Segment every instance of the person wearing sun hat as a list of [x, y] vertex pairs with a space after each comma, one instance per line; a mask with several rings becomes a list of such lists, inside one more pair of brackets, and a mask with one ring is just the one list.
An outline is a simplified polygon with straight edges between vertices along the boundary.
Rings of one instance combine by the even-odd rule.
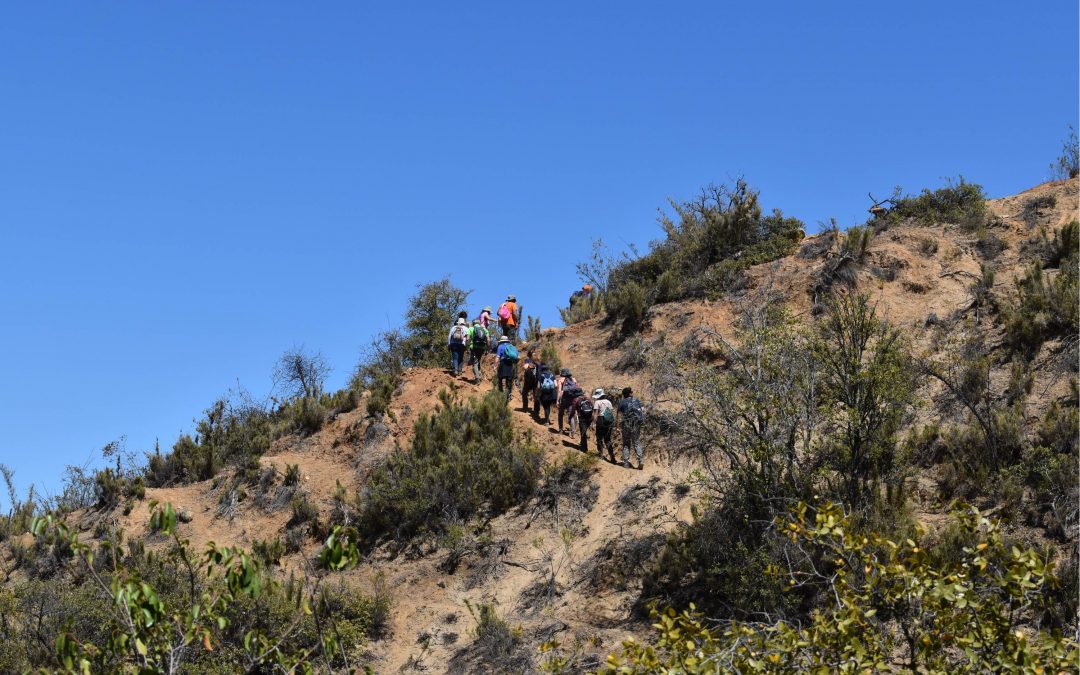
[[516, 343], [517, 339], [519, 313], [519, 309], [516, 303], [516, 296], [510, 294], [498, 310], [499, 325], [503, 335], [508, 338], [511, 343]]
[[516, 377], [516, 368], [519, 357], [517, 350], [506, 335], [500, 337], [496, 354], [498, 359], [498, 390], [505, 393], [506, 401], [510, 402], [514, 381]]
[[448, 337], [448, 347], [451, 353], [451, 371], [456, 376], [460, 375], [463, 367], [463, 359], [469, 340], [469, 331], [464, 318], [457, 318], [456, 322], [450, 330]]
[[598, 454], [603, 457], [605, 447], [607, 448], [608, 456], [612, 463], [616, 462], [612, 437], [615, 421], [614, 407], [611, 398], [607, 396], [602, 388], [598, 388], [593, 392], [595, 428]]

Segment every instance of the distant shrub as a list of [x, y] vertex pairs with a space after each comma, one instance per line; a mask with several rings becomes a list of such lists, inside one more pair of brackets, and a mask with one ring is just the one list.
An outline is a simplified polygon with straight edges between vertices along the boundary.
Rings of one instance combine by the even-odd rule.
[[906, 196], [897, 200], [892, 209], [871, 219], [868, 223], [876, 230], [884, 229], [910, 219], [924, 225], [931, 225], [947, 223], [960, 225], [966, 230], [973, 231], [988, 223], [988, 215], [985, 193], [980, 185], [966, 182], [962, 177], [954, 184], [951, 180], [947, 186], [933, 191], [925, 188], [919, 196]]
[[865, 257], [873, 237], [873, 231], [870, 227], [856, 226], [848, 229], [844, 234], [841, 247], [842, 252], [850, 256], [857, 262], [861, 262]]
[[449, 523], [464, 521], [483, 512], [500, 513], [532, 496], [540, 470], [541, 452], [530, 440], [521, 441], [514, 438], [508, 406], [497, 392], [462, 403], [444, 390], [440, 395], [441, 404], [431, 415], [422, 415], [414, 427], [414, 439], [408, 452], [393, 453], [373, 469], [358, 499], [360, 527], [371, 534], [385, 534], [404, 540], [423, 532], [442, 534]]
[[1075, 334], [1080, 315], [1080, 288], [1075, 254], [1062, 261], [1060, 271], [1052, 276], [1045, 274], [1040, 264], [1033, 264], [1016, 283], [1014, 294], [1001, 303], [1001, 316], [1007, 342], [1013, 349], [1030, 357], [1034, 355], [1046, 340], [1056, 337]]
[[531, 659], [530, 655], [524, 647], [522, 630], [511, 626], [506, 620], [499, 616], [493, 603], [483, 603], [475, 605], [466, 604], [476, 623], [473, 633], [475, 639], [474, 646], [480, 661], [492, 672], [527, 672]]
[[1077, 177], [1080, 173], [1080, 147], [1075, 129], [1070, 123], [1068, 127], [1068, 133], [1062, 145], [1062, 152], [1054, 163], [1050, 163], [1051, 178], [1059, 180]]
[[562, 320], [565, 325], [570, 325], [584, 321], [603, 314], [606, 307], [604, 295], [597, 291], [592, 293], [588, 298], [579, 300], [571, 304], [565, 308], [558, 308]]
[[1055, 207], [1057, 203], [1056, 197], [1052, 194], [1044, 194], [1027, 199], [1024, 204], [1021, 216], [1026, 225], [1031, 228], [1035, 227], [1038, 223], [1042, 210]]
[[272, 540], [266, 540], [256, 539], [252, 546], [252, 553], [265, 565], [277, 565], [286, 552], [285, 545], [279, 537]]
[[649, 254], [632, 259], [628, 257], [610, 267], [606, 285], [605, 310], [609, 319], [619, 322], [626, 331], [638, 330], [643, 324], [647, 310], [653, 304], [691, 298], [709, 297], [715, 298], [744, 284], [743, 272], [748, 268], [793, 253], [803, 237], [804, 224], [797, 219], [784, 217], [780, 210], [763, 216], [757, 193], [741, 179], [732, 186], [709, 186], [694, 200], [671, 203], [675, 215], [662, 215], [659, 222], [666, 235], [664, 240], [651, 244]]

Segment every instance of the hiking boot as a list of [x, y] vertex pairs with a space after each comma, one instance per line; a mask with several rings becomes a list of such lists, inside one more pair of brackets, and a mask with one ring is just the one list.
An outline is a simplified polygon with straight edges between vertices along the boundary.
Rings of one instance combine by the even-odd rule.
[[625, 460], [623, 460], [620, 465], [624, 468], [630, 468], [631, 465], [630, 465], [629, 461]]
[[643, 470], [643, 461], [639, 461], [637, 468], [638, 471]]

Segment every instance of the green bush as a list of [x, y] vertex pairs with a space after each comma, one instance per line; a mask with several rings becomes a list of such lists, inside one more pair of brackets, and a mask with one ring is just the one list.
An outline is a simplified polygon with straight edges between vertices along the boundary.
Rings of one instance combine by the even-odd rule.
[[1062, 145], [1062, 154], [1050, 165], [1051, 177], [1058, 180], [1069, 178], [1074, 178], [1080, 174], [1080, 147], [1075, 129], [1070, 123], [1068, 127], [1068, 133]]
[[570, 325], [584, 321], [602, 315], [605, 311], [606, 306], [604, 295], [598, 291], [594, 291], [587, 299], [582, 299], [575, 302], [568, 307], [564, 308], [558, 308], [559, 313], [562, 320], [565, 325]]
[[610, 264], [604, 299], [608, 319], [620, 322], [626, 330], [637, 330], [642, 325], [647, 309], [653, 304], [690, 298], [717, 297], [743, 284], [743, 271], [751, 266], [771, 261], [794, 252], [805, 233], [803, 223], [797, 219], [784, 217], [780, 210], [763, 217], [757, 194], [744, 180], [739, 180], [732, 186], [712, 186], [703, 190], [699, 198], [684, 202], [671, 202], [675, 215], [661, 215], [660, 223], [666, 235], [664, 240], [652, 244], [647, 255]]
[[534, 493], [540, 469], [542, 453], [532, 441], [515, 439], [511, 424], [511, 414], [504, 398], [494, 391], [482, 398], [463, 403], [444, 390], [440, 395], [440, 405], [433, 413], [422, 415], [414, 427], [414, 438], [408, 451], [394, 453], [373, 469], [358, 499], [360, 527], [372, 536], [385, 534], [397, 539], [406, 540], [422, 532], [444, 534], [449, 523], [465, 521], [482, 513], [498, 514], [528, 499]]
[[1034, 356], [1043, 342], [1056, 337], [1075, 335], [1080, 316], [1080, 285], [1078, 281], [1077, 259], [1074, 255], [1062, 261], [1060, 271], [1052, 275], [1046, 275], [1039, 264], [1032, 265], [1016, 282], [1014, 294], [1001, 304], [1001, 318], [1004, 326], [1006, 340], [1010, 347], [1030, 358]]
[[966, 230], [973, 231], [987, 224], [989, 219], [985, 193], [980, 185], [966, 182], [962, 176], [956, 184], [951, 181], [945, 187], [932, 191], [925, 188], [919, 196], [906, 196], [896, 201], [892, 209], [871, 219], [868, 223], [876, 230], [881, 230], [908, 220], [913, 220], [923, 225], [950, 224], [958, 224]]
[[[730, 622], [722, 628], [710, 626], [692, 604], [687, 612], [653, 611], [654, 642], [646, 644], [630, 638], [598, 671], [605, 675], [680, 673], [914, 672], [953, 673], [1012, 672], [1072, 672], [1080, 656], [1075, 640], [1056, 631], [1040, 631], [1028, 622], [1047, 606], [1047, 594], [1057, 587], [1052, 565], [1034, 551], [1007, 544], [997, 524], [976, 511], [958, 514], [959, 536], [973, 545], [963, 546], [954, 563], [934, 558], [917, 536], [897, 543], [874, 533], [857, 533], [839, 506], [827, 505], [813, 511], [803, 504], [783, 527], [799, 552], [817, 563], [809, 575], [783, 567], [772, 572], [794, 590], [816, 580], [828, 587], [828, 601], [806, 621], [794, 624], [768, 615], [749, 623]], [[565, 672], [557, 643], [548, 643], [541, 649], [554, 654], [545, 665], [550, 672]]]

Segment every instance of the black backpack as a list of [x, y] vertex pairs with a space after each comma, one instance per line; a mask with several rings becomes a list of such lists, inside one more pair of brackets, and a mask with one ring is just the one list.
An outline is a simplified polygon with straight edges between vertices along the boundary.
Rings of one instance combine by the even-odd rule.
[[571, 381], [569, 384], [564, 384], [561, 403], [564, 407], [568, 407], [576, 397], [584, 395], [584, 393], [580, 386]]
[[644, 411], [642, 403], [635, 397], [630, 397], [625, 403], [625, 418], [629, 421], [639, 424], [644, 423]]

